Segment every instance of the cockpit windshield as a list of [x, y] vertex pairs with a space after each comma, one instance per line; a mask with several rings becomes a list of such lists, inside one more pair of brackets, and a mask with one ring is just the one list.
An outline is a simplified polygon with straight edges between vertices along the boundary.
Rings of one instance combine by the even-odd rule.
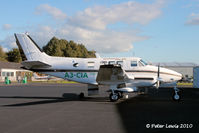
[[140, 62], [144, 65], [148, 65], [145, 61], [141, 59]]

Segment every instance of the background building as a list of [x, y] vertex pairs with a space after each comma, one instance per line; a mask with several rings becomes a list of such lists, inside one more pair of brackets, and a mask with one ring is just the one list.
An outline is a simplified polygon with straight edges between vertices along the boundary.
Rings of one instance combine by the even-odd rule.
[[0, 82], [4, 82], [6, 76], [7, 78], [8, 76], [9, 80], [14, 81], [20, 81], [25, 77], [23, 76], [27, 76], [27, 78], [30, 82], [32, 76], [32, 72], [27, 70], [25, 70], [21, 68], [22, 66], [21, 64], [17, 63], [8, 62], [0, 61]]

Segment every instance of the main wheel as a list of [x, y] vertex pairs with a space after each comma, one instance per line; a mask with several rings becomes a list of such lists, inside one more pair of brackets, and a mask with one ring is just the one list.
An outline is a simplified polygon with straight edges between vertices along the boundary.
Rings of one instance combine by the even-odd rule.
[[79, 98], [82, 99], [84, 98], [84, 93], [82, 91], [79, 95]]
[[119, 98], [119, 94], [117, 93], [113, 93], [115, 94], [111, 93], [109, 96], [110, 101], [112, 102], [116, 102]]

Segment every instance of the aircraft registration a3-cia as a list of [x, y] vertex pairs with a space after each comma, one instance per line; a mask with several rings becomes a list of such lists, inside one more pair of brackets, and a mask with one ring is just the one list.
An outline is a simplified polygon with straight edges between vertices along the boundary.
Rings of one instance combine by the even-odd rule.
[[[88, 90], [98, 90], [98, 85], [106, 85], [110, 86], [110, 95], [109, 97], [111, 101], [116, 101], [123, 97], [123, 93], [127, 93], [136, 92], [142, 88], [147, 88], [151, 87], [158, 88], [163, 85], [173, 85], [174, 91], [173, 100], [180, 100], [179, 90], [176, 86], [176, 82], [182, 78], [182, 74], [176, 72], [162, 67], [149, 65], [144, 61], [140, 58], [135, 57], [119, 58], [102, 58], [98, 56], [95, 58], [81, 58], [59, 57], [54, 57], [50, 56], [43, 52], [28, 34], [15, 34], [16, 42], [18, 46], [23, 60], [22, 65], [27, 69], [33, 71], [42, 73], [61, 78], [82, 83], [88, 84]], [[82, 96], [85, 94], [81, 94]]]

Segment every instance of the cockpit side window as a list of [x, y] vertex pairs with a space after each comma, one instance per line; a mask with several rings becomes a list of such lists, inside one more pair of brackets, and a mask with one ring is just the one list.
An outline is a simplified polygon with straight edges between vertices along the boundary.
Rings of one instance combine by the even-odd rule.
[[139, 66], [141, 67], [145, 65], [140, 61], [139, 60]]
[[144, 65], [148, 65], [145, 61], [141, 59], [140, 62]]
[[131, 67], [137, 67], [137, 61], [131, 61]]

